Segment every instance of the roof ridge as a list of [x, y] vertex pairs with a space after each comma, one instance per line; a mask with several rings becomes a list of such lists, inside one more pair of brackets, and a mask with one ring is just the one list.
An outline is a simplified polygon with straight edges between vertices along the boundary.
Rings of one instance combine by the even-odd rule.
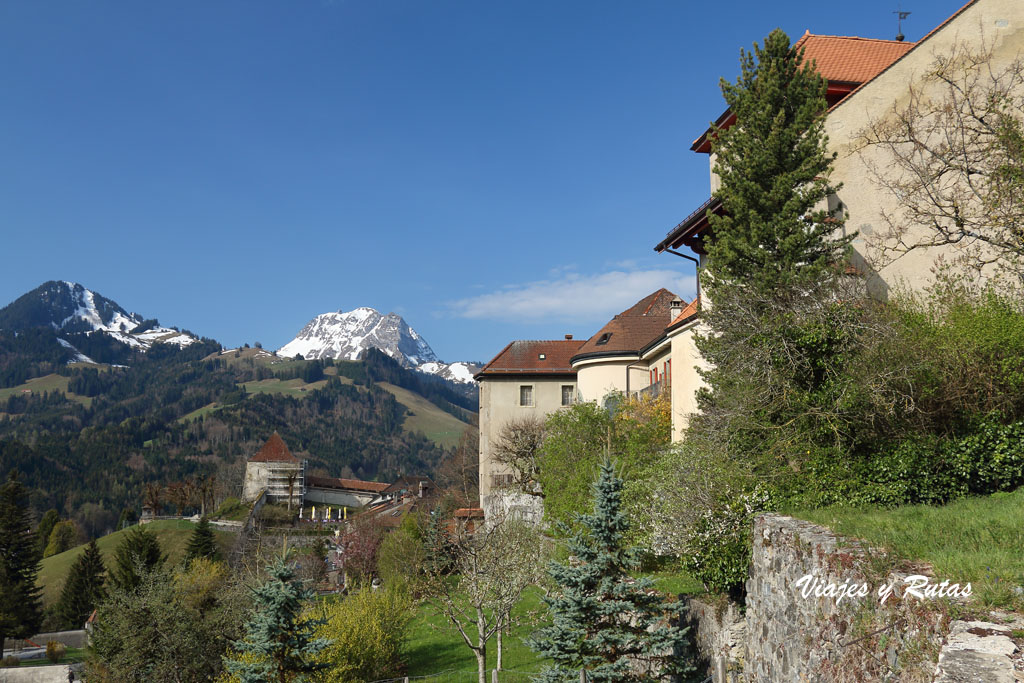
[[868, 37], [825, 34], [812, 34], [808, 32], [800, 40], [810, 37], [831, 38], [847, 40], [852, 40], [878, 42], [887, 43], [907, 45], [915, 45], [915, 41], [903, 41], [891, 39], [872, 38]]

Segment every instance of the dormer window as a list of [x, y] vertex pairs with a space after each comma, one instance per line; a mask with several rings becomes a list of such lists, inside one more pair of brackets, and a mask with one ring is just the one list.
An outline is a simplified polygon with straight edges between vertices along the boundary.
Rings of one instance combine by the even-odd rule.
[[607, 332], [602, 334], [596, 343], [596, 345], [603, 345], [607, 344], [613, 334], [611, 332]]

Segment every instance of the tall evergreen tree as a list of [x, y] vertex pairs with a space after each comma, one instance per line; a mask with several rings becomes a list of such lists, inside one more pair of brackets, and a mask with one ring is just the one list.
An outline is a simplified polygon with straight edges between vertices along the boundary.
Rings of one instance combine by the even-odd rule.
[[94, 539], [87, 546], [84, 552], [78, 556], [70, 569], [57, 605], [57, 612], [65, 628], [70, 629], [80, 629], [91, 613], [105, 597], [106, 568]]
[[313, 599], [313, 592], [303, 586], [285, 559], [281, 558], [268, 568], [269, 579], [253, 591], [255, 605], [245, 629], [247, 634], [245, 639], [234, 644], [235, 651], [243, 656], [237, 659], [225, 658], [225, 668], [240, 679], [241, 683], [285, 683], [310, 680], [304, 675], [320, 670], [323, 666], [315, 662], [315, 658], [330, 642], [326, 639], [313, 637], [316, 629], [323, 621], [302, 618], [304, 604]]
[[826, 82], [793, 46], [784, 32], [776, 28], [753, 53], [741, 52], [741, 74], [736, 83], [721, 82], [722, 93], [736, 119], [732, 127], [715, 129], [711, 147], [716, 157], [715, 171], [722, 183], [714, 196], [722, 201], [724, 215], [709, 215], [711, 231], [706, 247], [709, 258], [710, 287], [736, 282], [765, 289], [792, 282], [795, 275], [813, 277], [838, 260], [854, 236], [834, 237], [844, 219], [820, 205], [839, 189], [828, 180], [835, 154], [828, 154], [824, 131]]
[[186, 550], [184, 561], [187, 564], [197, 558], [205, 558], [213, 560], [217, 560], [219, 554], [215, 538], [210, 523], [204, 515], [191, 534]]
[[115, 564], [110, 573], [111, 583], [117, 588], [124, 591], [130, 591], [139, 585], [142, 575], [160, 567], [164, 564], [166, 557], [162, 554], [157, 537], [140, 525], [135, 527], [128, 532], [115, 551]]
[[10, 637], [29, 637], [39, 630], [42, 619], [40, 589], [36, 584], [40, 560], [37, 537], [32, 531], [26, 490], [19, 480], [17, 472], [12, 469], [7, 480], [0, 488], [0, 653], [2, 653], [5, 640]]
[[717, 128], [711, 141], [721, 185], [714, 195], [721, 200], [725, 215], [709, 215], [711, 229], [706, 241], [708, 278], [702, 279], [712, 304], [701, 311], [709, 333], [696, 336], [696, 345], [708, 367], [699, 371], [707, 386], [698, 395], [700, 411], [691, 422], [688, 439], [736, 458], [740, 470], [751, 477], [750, 486], [776, 472], [778, 462], [792, 462], [792, 430], [807, 429], [829, 434], [829, 426], [819, 423], [815, 402], [834, 403], [828, 384], [851, 342], [840, 325], [851, 307], [837, 304], [855, 294], [839, 292], [850, 285], [836, 275], [854, 234], [839, 235], [845, 219], [838, 205], [827, 210], [838, 188], [829, 181], [835, 154], [828, 152], [824, 131], [826, 83], [778, 28], [751, 52], [741, 52], [741, 73], [735, 84], [722, 80], [722, 92], [736, 120], [729, 128]]
[[625, 545], [628, 523], [621, 510], [622, 480], [617, 477], [611, 462], [605, 461], [593, 489], [594, 509], [592, 514], [577, 516], [580, 528], [568, 538], [570, 560], [565, 563], [552, 563], [548, 572], [559, 588], [554, 596], [545, 599], [552, 617], [550, 625], [540, 630], [531, 643], [531, 647], [555, 663], [543, 671], [541, 679], [547, 681], [583, 680], [609, 682], [658, 680], [665, 675], [691, 673], [695, 668], [689, 655], [688, 628], [665, 624], [679, 615], [683, 604], [669, 601], [651, 590], [650, 578], [633, 579], [629, 573], [639, 565], [636, 550]]

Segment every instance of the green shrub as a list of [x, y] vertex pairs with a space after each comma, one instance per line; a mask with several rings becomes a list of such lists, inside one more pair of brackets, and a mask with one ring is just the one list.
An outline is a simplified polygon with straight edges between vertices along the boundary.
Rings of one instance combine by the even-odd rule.
[[990, 418], [979, 423], [972, 433], [950, 444], [948, 449], [967, 479], [970, 493], [983, 494], [1012, 490], [1024, 484], [1024, 421], [1005, 425]]
[[407, 515], [398, 529], [386, 535], [377, 551], [377, 573], [386, 588], [392, 586], [413, 590], [420, 573], [426, 554], [422, 538], [422, 533], [414, 515]]
[[49, 661], [55, 664], [59, 662], [66, 654], [66, 646], [62, 643], [53, 640], [49, 640], [46, 645], [46, 656]]
[[706, 511], [692, 527], [683, 559], [684, 568], [704, 584], [707, 590], [717, 592], [728, 592], [734, 597], [742, 596], [750, 562], [752, 521], [757, 513], [777, 508], [775, 500], [768, 490], [759, 486], [753, 493], [741, 495], [724, 503], [721, 507]]
[[227, 497], [221, 504], [214, 514], [213, 518], [221, 518], [240, 521], [246, 517], [249, 511], [249, 506], [243, 503], [237, 497]]
[[408, 635], [408, 628], [413, 612], [413, 604], [407, 592], [392, 587], [378, 590], [365, 588], [345, 598], [317, 604], [312, 611], [312, 617], [322, 621], [315, 636], [330, 639], [330, 644], [317, 657], [317, 661], [327, 667], [314, 680], [323, 683], [352, 683], [396, 676], [402, 672], [402, 654]]
[[265, 504], [260, 510], [259, 517], [261, 521], [270, 526], [288, 526], [292, 524], [297, 515], [295, 510], [289, 511], [286, 506], [274, 504]]

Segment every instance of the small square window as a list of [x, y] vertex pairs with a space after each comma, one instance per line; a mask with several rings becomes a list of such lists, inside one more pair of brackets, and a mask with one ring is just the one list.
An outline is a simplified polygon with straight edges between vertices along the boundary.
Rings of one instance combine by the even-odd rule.
[[575, 387], [571, 385], [563, 385], [561, 388], [561, 406], [567, 406], [572, 405], [575, 395]]
[[520, 406], [534, 406], [533, 386], [531, 385], [520, 386]]

